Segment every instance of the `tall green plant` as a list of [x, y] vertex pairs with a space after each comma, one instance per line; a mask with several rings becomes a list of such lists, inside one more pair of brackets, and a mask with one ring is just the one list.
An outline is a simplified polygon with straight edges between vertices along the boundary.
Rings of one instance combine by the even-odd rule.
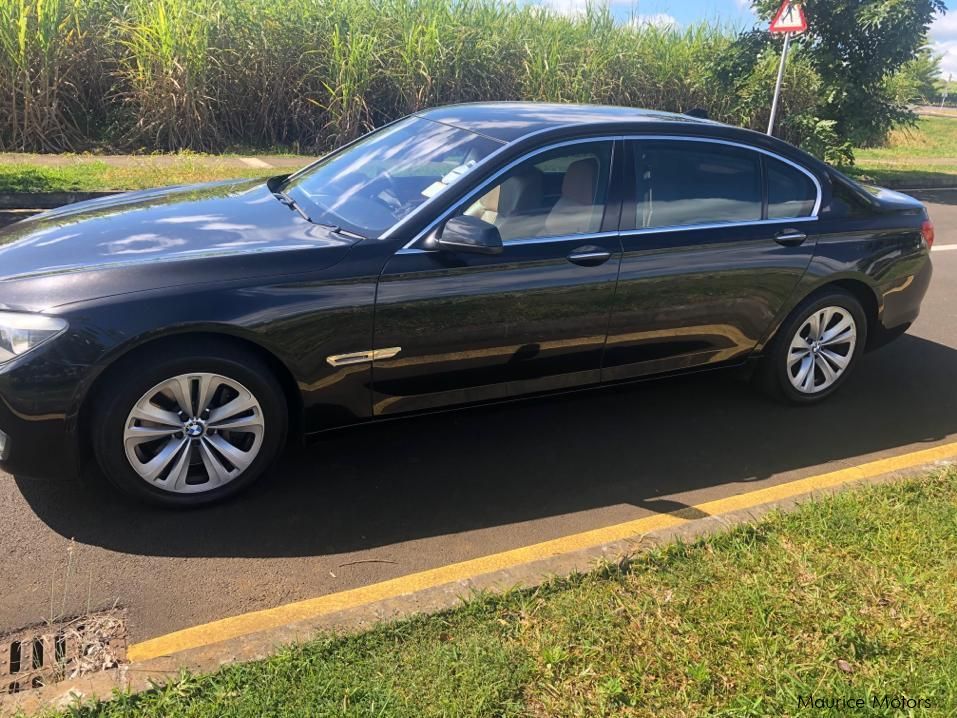
[[342, 144], [370, 129], [370, 112], [366, 94], [372, 82], [376, 69], [375, 38], [359, 29], [352, 29], [337, 24], [333, 29], [330, 40], [328, 62], [328, 80], [324, 83], [328, 96], [324, 104], [318, 103], [328, 113], [327, 129], [332, 144]]
[[[619, 21], [600, 3], [571, 18], [530, 3], [505, 0], [243, 0], [0, 0], [0, 146], [19, 149], [109, 148], [217, 150], [236, 146], [288, 147], [320, 152], [378, 125], [424, 107], [465, 101], [516, 100], [606, 103], [681, 111], [704, 107], [716, 119], [759, 128], [773, 81], [773, 57], [761, 48], [736, 65], [741, 43], [732, 29], [709, 23], [678, 28]], [[785, 84], [784, 106], [789, 114], [814, 116], [820, 80], [799, 51]]]
[[218, 99], [210, 81], [217, 58], [211, 50], [210, 38], [217, 25], [221, 8], [219, 0], [130, 0], [127, 17], [117, 22], [122, 52], [119, 62], [119, 75], [128, 88], [123, 98], [134, 118], [131, 140], [166, 149], [216, 147], [221, 139], [218, 126], [214, 121], [214, 108]]
[[214, 77], [217, 97], [222, 99], [215, 107], [215, 119], [223, 136], [233, 143], [243, 143], [259, 147], [288, 146], [310, 148], [323, 140], [326, 115], [321, 107], [326, 96], [328, 43], [333, 20], [329, 8], [313, 0], [288, 0], [282, 4], [269, 0], [222, 0], [221, 23], [211, 41], [218, 60]]
[[898, 105], [919, 104], [926, 104], [935, 100], [938, 95], [938, 83], [940, 79], [941, 57], [935, 53], [931, 46], [924, 46], [919, 52], [916, 57], [903, 64], [899, 71], [885, 78], [885, 91]]
[[52, 151], [71, 148], [82, 141], [77, 114], [83, 111], [76, 101], [78, 73], [84, 66], [83, 8], [79, 0], [1, 0], [0, 5], [0, 146], [15, 149], [34, 149]]

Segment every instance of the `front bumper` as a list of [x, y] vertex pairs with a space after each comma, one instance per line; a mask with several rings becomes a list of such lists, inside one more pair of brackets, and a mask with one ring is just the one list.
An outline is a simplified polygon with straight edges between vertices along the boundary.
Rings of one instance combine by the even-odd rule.
[[57, 351], [50, 351], [51, 347], [41, 347], [35, 351], [0, 368], [0, 429], [6, 437], [0, 461], [0, 469], [11, 474], [33, 478], [72, 478], [78, 475], [81, 461], [76, 428], [76, 396], [88, 369], [64, 362]]
[[77, 445], [63, 418], [45, 418], [17, 416], [5, 402], [0, 405], [0, 430], [6, 437], [4, 449], [0, 457], [0, 469], [10, 474], [31, 478], [49, 478], [64, 479], [77, 477], [79, 469]]

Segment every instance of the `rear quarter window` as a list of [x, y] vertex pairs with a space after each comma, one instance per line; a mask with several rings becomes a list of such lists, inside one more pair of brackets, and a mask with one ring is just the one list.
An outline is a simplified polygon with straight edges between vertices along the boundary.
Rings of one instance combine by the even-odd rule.
[[836, 179], [832, 184], [831, 200], [821, 213], [827, 216], [838, 218], [845, 218], [863, 217], [868, 213], [868, 209], [854, 191]]
[[803, 172], [785, 163], [770, 157], [765, 157], [768, 192], [768, 219], [798, 218], [811, 216], [817, 199], [817, 188], [811, 179]]

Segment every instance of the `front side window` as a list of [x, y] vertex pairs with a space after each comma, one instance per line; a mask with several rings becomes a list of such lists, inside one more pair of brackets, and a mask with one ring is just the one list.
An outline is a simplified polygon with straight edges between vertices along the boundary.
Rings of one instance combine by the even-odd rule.
[[637, 193], [635, 205], [634, 228], [653, 228], [715, 223], [754, 221], [762, 219], [763, 192], [760, 154], [746, 149], [721, 144], [689, 141], [642, 140], [633, 142]]
[[594, 141], [563, 146], [534, 155], [496, 179], [492, 187], [466, 206], [462, 213], [479, 218], [496, 226], [504, 241], [544, 237], [555, 237], [600, 232], [605, 208], [612, 152], [612, 141]]
[[310, 219], [316, 223], [338, 226], [365, 236], [377, 236], [407, 216], [417, 207], [458, 180], [476, 164], [500, 147], [501, 143], [468, 131], [416, 117], [410, 117], [375, 132], [344, 150], [314, 165], [290, 180], [282, 189], [303, 206]]

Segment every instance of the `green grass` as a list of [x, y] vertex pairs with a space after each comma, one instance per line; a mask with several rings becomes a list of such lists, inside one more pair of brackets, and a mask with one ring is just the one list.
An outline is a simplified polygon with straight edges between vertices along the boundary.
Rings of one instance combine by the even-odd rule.
[[114, 166], [94, 157], [78, 155], [66, 165], [52, 166], [29, 161], [0, 163], [0, 192], [41, 192], [130, 190], [172, 185], [198, 183], [223, 179], [268, 176], [288, 173], [290, 169], [268, 168], [264, 169], [236, 166], [216, 156], [188, 155], [162, 155], [137, 157], [130, 165]]
[[[691, 544], [675, 544], [640, 556], [630, 564], [553, 582], [536, 590], [475, 598], [456, 611], [399, 622], [352, 637], [326, 637], [284, 650], [265, 661], [229, 667], [209, 676], [184, 676], [150, 692], [75, 708], [72, 716], [406, 716], [413, 718], [432, 716], [956, 716], [957, 705], [957, 470], [918, 479], [845, 493]], [[864, 698], [868, 707], [831, 711], [798, 707], [798, 696]], [[930, 700], [930, 709], [900, 712], [870, 702], [888, 695]]]
[[916, 159], [930, 159], [951, 158], [957, 165], [957, 117], [924, 116], [918, 119], [917, 126], [901, 128], [893, 131], [886, 147], [855, 149], [855, 154], [860, 162], [907, 162]]
[[877, 148], [863, 148], [855, 150], [856, 164], [850, 171], [851, 175], [880, 184], [886, 184], [899, 187], [948, 186], [957, 186], [957, 118], [928, 116], [919, 118], [916, 128], [903, 128], [893, 131], [886, 146]]

